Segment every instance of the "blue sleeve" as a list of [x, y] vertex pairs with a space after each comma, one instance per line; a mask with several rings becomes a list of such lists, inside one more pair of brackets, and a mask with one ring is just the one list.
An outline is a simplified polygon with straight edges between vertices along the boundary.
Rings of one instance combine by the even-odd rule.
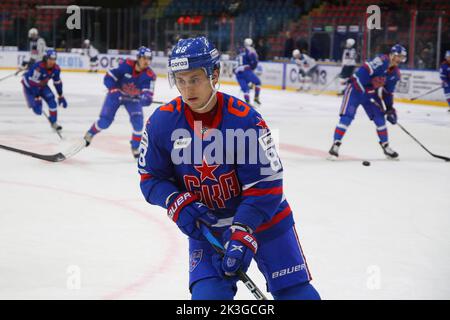
[[392, 108], [393, 104], [393, 95], [397, 83], [401, 78], [400, 72], [398, 68], [394, 69], [395, 75], [394, 79], [390, 79], [389, 76], [383, 88], [383, 99], [387, 108], [389, 109]]
[[150, 106], [153, 101], [154, 90], [156, 78], [156, 74], [152, 74], [152, 76], [147, 78], [143, 83], [140, 89], [141, 89], [141, 97], [140, 102], [141, 106]]
[[124, 70], [124, 63], [120, 63], [118, 67], [117, 68], [108, 70], [104, 78], [104, 85], [110, 90], [119, 86], [118, 83], [122, 78], [124, 73], [123, 68]]
[[140, 147], [141, 152], [138, 161], [138, 167], [141, 178], [140, 187], [144, 197], [149, 204], [157, 205], [167, 209], [166, 201], [170, 195], [179, 191], [174, 182], [174, 170], [170, 154], [161, 144], [164, 139], [162, 139], [162, 133], [157, 132], [161, 129], [158, 125], [158, 114], [162, 111], [156, 110], [147, 123], [141, 142]]
[[63, 87], [62, 82], [60, 78], [60, 70], [58, 67], [55, 71], [53, 78], [53, 83], [56, 90], [59, 96], [62, 96], [63, 94]]
[[365, 92], [365, 86], [367, 86], [370, 81], [370, 71], [368, 67], [366, 62], [357, 70], [353, 76], [354, 80], [353, 82], [356, 89], [361, 92]]
[[40, 86], [40, 82], [39, 78], [40, 76], [40, 72], [38, 68], [38, 64], [33, 64], [24, 75], [25, 80], [28, 84], [27, 89], [35, 96], [39, 95]]
[[255, 130], [258, 134], [257, 153], [256, 161], [251, 161], [254, 152], [246, 152], [246, 161], [242, 164], [238, 164], [237, 169], [238, 178], [242, 186], [242, 190], [241, 201], [237, 209], [233, 222], [241, 223], [248, 226], [255, 231], [259, 225], [272, 219], [280, 205], [283, 199], [283, 185], [282, 174], [283, 170], [282, 165], [277, 153], [272, 135], [269, 129], [262, 129], [258, 124], [266, 124], [261, 116], [255, 112], [256, 116], [250, 117], [250, 128]]
[[448, 85], [449, 81], [449, 69], [447, 64], [442, 64], [440, 68], [440, 77], [443, 82], [443, 85]]

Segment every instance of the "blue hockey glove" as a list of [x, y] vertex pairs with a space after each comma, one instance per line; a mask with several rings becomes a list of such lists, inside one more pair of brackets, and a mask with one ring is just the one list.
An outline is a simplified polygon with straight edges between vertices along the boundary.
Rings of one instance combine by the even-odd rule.
[[64, 95], [63, 97], [62, 95], [58, 97], [58, 105], [63, 107], [66, 108], [67, 108], [68, 105], [64, 97]]
[[397, 116], [395, 108], [392, 107], [388, 109], [385, 114], [386, 114], [386, 118], [390, 123], [395, 125], [397, 122]]
[[153, 96], [151, 92], [146, 91], [140, 95], [140, 105], [143, 106], [150, 106], [153, 100]]
[[256, 238], [251, 234], [251, 230], [246, 226], [239, 224], [233, 224], [223, 235], [226, 250], [223, 257], [216, 255], [213, 256], [213, 263], [219, 274], [224, 278], [236, 276], [237, 271], [240, 270], [246, 272], [253, 258], [257, 251], [258, 246]]
[[167, 210], [168, 215], [177, 225], [183, 233], [192, 238], [199, 240], [203, 240], [204, 238], [198, 226], [199, 220], [209, 226], [217, 223], [217, 218], [211, 214], [208, 208], [202, 203], [198, 201], [198, 197], [194, 194], [190, 192], [184, 192], [173, 196], [168, 205]]

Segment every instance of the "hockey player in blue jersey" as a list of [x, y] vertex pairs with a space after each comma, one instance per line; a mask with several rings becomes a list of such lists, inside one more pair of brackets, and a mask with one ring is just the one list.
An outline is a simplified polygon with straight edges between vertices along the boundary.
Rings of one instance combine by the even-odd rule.
[[145, 47], [139, 47], [137, 54], [137, 60], [128, 59], [121, 62], [117, 68], [109, 70], [104, 78], [104, 84], [108, 90], [99, 118], [85, 134], [84, 139], [87, 147], [89, 146], [94, 136], [103, 130], [108, 128], [111, 124], [119, 107], [123, 104], [129, 115], [133, 130], [130, 142], [133, 155], [136, 159], [139, 154], [139, 145], [142, 137], [143, 125], [143, 112], [142, 107], [152, 105], [156, 75], [150, 67], [152, 57], [152, 53], [150, 49]]
[[[450, 108], [450, 51], [450, 50], [447, 50], [445, 56], [445, 61], [441, 64], [439, 72], [440, 72], [440, 76], [442, 83], [442, 87], [444, 91], [444, 94]], [[448, 110], [450, 113], [450, 109]]]
[[[42, 115], [42, 99], [47, 103], [49, 111], [49, 120], [52, 128], [57, 131], [63, 130], [62, 128], [57, 122], [57, 105], [67, 108], [67, 103], [63, 95], [63, 85], [60, 77], [61, 69], [56, 63], [57, 55], [56, 50], [50, 49], [45, 52], [42, 60], [30, 66], [27, 72], [23, 75], [22, 82], [24, 93], [28, 105], [36, 115]], [[53, 83], [58, 95], [58, 105], [55, 99], [54, 94], [48, 85], [48, 80], [53, 80]]]
[[255, 89], [254, 99], [254, 103], [259, 106], [261, 104], [259, 98], [260, 93], [261, 89], [261, 80], [257, 77], [253, 71], [257, 68], [258, 62], [258, 56], [255, 49], [252, 46], [253, 42], [251, 38], [244, 39], [244, 48], [241, 49], [237, 57], [238, 66], [235, 69], [236, 78], [244, 94], [244, 98], [247, 104], [251, 103], [250, 102], [250, 90], [249, 83], [253, 84]]
[[[375, 123], [379, 141], [385, 155], [389, 158], [397, 158], [398, 154], [389, 146], [386, 119], [392, 124], [396, 124], [397, 120], [396, 110], [393, 106], [393, 95], [396, 84], [400, 79], [400, 72], [398, 65], [406, 61], [407, 53], [405, 48], [397, 44], [391, 48], [389, 55], [385, 54], [380, 55], [371, 60], [364, 63], [351, 78], [349, 83], [346, 87], [340, 111], [340, 119], [338, 124], [335, 129], [333, 144], [329, 152], [332, 157], [338, 157], [342, 139], [354, 118], [358, 107], [362, 105], [370, 120]], [[386, 106], [386, 111], [379, 108], [384, 105]]]
[[[138, 160], [141, 190], [147, 202], [167, 209], [168, 216], [188, 238], [190, 258], [189, 265], [189, 286], [193, 299], [233, 299], [236, 292], [237, 270], [246, 271], [254, 258], [267, 281], [267, 288], [276, 299], [320, 299], [318, 293], [310, 283], [311, 277], [296, 233], [292, 211], [283, 193], [283, 169], [277, 154], [269, 128], [259, 113], [244, 102], [234, 97], [218, 91], [217, 87], [220, 72], [219, 53], [206, 37], [180, 39], [173, 49], [169, 64], [169, 81], [177, 87], [181, 95], [167, 104], [156, 109], [147, 122], [140, 148], [141, 152]], [[208, 225], [212, 231], [224, 244], [226, 251], [223, 257], [216, 253], [197, 227], [200, 222]], [[245, 132], [243, 141], [238, 138]]]

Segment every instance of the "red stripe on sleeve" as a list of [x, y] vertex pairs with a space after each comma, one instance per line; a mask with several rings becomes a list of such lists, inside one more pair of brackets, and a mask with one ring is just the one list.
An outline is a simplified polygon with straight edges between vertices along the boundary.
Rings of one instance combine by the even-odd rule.
[[152, 175], [150, 174], [141, 174], [141, 178], [140, 181], [142, 182], [148, 180], [152, 178]]
[[280, 187], [268, 188], [265, 189], [251, 188], [244, 191], [243, 190], [242, 196], [254, 196], [271, 195], [282, 194], [283, 192], [281, 185]]

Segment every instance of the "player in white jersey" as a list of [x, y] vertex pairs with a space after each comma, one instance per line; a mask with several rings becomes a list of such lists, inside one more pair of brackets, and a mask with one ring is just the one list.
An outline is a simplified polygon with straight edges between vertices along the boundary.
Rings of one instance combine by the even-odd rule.
[[86, 55], [90, 60], [90, 67], [89, 72], [97, 72], [98, 70], [98, 63], [99, 65], [98, 57], [99, 51], [91, 44], [89, 39], [85, 39], [83, 43], [83, 50], [82, 55]]
[[317, 64], [315, 59], [311, 57], [306, 54], [302, 53], [298, 49], [294, 49], [292, 54], [295, 62], [299, 67], [300, 81], [300, 86], [298, 91], [309, 91], [311, 87], [311, 83], [313, 74], [317, 72]]
[[343, 95], [347, 84], [354, 71], [356, 64], [356, 51], [354, 47], [355, 43], [355, 39], [350, 38], [346, 40], [345, 48], [342, 57], [342, 69], [339, 75], [340, 80], [339, 85], [339, 90], [338, 95]]
[[29, 45], [29, 50], [30, 52], [29, 59], [22, 62], [22, 67], [19, 71], [27, 69], [35, 63], [42, 60], [46, 49], [46, 43], [44, 39], [40, 37], [39, 36], [38, 30], [36, 28], [32, 28], [28, 31]]

